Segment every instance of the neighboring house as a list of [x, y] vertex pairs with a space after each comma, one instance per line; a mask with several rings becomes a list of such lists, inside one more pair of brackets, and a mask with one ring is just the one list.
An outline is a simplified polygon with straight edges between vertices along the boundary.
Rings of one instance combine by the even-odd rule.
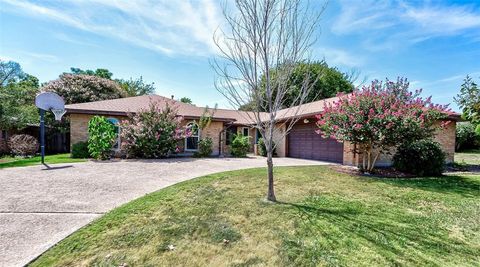
[[[352, 144], [342, 143], [330, 138], [325, 139], [315, 133], [315, 115], [322, 111], [326, 103], [332, 103], [338, 99], [337, 97], [304, 104], [296, 112], [297, 108], [288, 108], [279, 111], [277, 116], [278, 120], [278, 127], [280, 131], [285, 131], [284, 122], [296, 118], [301, 117], [286, 137], [278, 140], [276, 151], [278, 157], [290, 157], [328, 161], [352, 165], [358, 165], [360, 156], [352, 152]], [[95, 115], [101, 115], [107, 117], [112, 123], [117, 124], [122, 120], [127, 118], [128, 113], [133, 113], [148, 108], [151, 101], [156, 102], [160, 106], [173, 102], [178, 111], [178, 115], [183, 116], [185, 125], [198, 121], [205, 109], [156, 95], [150, 95], [68, 105], [66, 107], [67, 112], [70, 116], [70, 124], [71, 144], [88, 140], [88, 134], [87, 129], [90, 118]], [[198, 149], [198, 141], [205, 136], [210, 136], [213, 140], [213, 155], [223, 155], [228, 154], [230, 142], [234, 134], [241, 133], [250, 137], [251, 143], [251, 152], [253, 152], [257, 141], [260, 136], [256, 129], [252, 127], [251, 113], [242, 111], [223, 109], [217, 109], [213, 115], [211, 124], [205, 129], [185, 139], [180, 145], [180, 154], [187, 155], [191, 154]], [[454, 115], [448, 118], [453, 121], [445, 129], [439, 129], [436, 138], [447, 154], [447, 162], [453, 162], [455, 142], [455, 127], [459, 116]], [[391, 156], [383, 155], [379, 160], [378, 165], [389, 165]], [[117, 149], [120, 139], [116, 145]], [[267, 116], [265, 112], [262, 116]]]

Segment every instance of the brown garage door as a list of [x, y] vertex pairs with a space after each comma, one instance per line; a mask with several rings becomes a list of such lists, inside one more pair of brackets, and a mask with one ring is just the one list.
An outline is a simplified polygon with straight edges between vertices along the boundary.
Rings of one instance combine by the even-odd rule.
[[289, 157], [298, 158], [320, 160], [341, 163], [343, 162], [343, 143], [338, 142], [334, 139], [328, 138], [323, 138], [319, 135], [315, 133], [316, 127], [314, 123], [308, 123], [306, 124], [301, 120], [292, 128], [288, 136], [288, 151]]

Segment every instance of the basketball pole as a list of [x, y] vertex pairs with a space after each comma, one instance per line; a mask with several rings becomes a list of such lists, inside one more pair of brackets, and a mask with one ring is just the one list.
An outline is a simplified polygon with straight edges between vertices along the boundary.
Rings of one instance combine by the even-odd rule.
[[45, 150], [45, 126], [44, 117], [45, 111], [42, 109], [40, 109], [40, 130], [41, 154], [41, 163], [44, 164]]

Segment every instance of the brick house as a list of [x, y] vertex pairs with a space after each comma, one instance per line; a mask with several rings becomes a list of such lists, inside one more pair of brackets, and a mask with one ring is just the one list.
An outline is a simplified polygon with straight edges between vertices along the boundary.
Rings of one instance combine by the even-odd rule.
[[[314, 116], [322, 111], [325, 103], [331, 103], [339, 99], [335, 97], [301, 105], [296, 113], [294, 108], [284, 109], [278, 112], [278, 122], [277, 130], [281, 132], [285, 130], [284, 122], [294, 118], [300, 118], [285, 138], [278, 138], [276, 152], [278, 157], [291, 157], [335, 162], [350, 165], [358, 165], [361, 161], [361, 155], [353, 153], [351, 144], [339, 142], [333, 139], [323, 138], [315, 133], [315, 121]], [[143, 109], [147, 109], [152, 101], [160, 106], [173, 102], [177, 108], [178, 114], [184, 118], [183, 123], [186, 125], [198, 121], [204, 111], [204, 107], [198, 107], [156, 95], [149, 95], [77, 104], [66, 105], [66, 110], [70, 117], [70, 135], [71, 144], [88, 140], [87, 126], [91, 116], [100, 115], [107, 117], [112, 123], [116, 124], [127, 118], [127, 114], [137, 112]], [[251, 127], [252, 123], [251, 117], [252, 113], [242, 111], [223, 109], [217, 109], [212, 118], [212, 123], [204, 130], [186, 139], [179, 144], [181, 155], [191, 155], [197, 148], [198, 141], [207, 136], [213, 138], [213, 155], [223, 155], [228, 154], [229, 146], [233, 134], [240, 133], [250, 136], [252, 153], [255, 149], [255, 145], [260, 135], [255, 128]], [[447, 155], [447, 163], [453, 162], [455, 143], [455, 133], [456, 123], [459, 119], [459, 115], [452, 115], [447, 119], [453, 121], [445, 128], [437, 130], [436, 139], [442, 146]], [[391, 164], [391, 155], [382, 155], [379, 159], [377, 165], [382, 166]]]

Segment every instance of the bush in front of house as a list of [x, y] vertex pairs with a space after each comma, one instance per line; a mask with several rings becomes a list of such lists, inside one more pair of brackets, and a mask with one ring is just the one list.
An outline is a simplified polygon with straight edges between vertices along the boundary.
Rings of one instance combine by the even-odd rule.
[[458, 122], [456, 128], [456, 143], [455, 147], [456, 151], [458, 151], [466, 149], [471, 149], [478, 148], [480, 145], [480, 135], [477, 134], [475, 130], [476, 126], [473, 124], [469, 122]]
[[423, 139], [425, 140], [420, 140], [410, 143], [404, 143], [398, 148], [393, 158], [393, 164], [396, 169], [403, 172], [414, 174], [420, 176], [436, 176], [441, 175], [445, 167], [445, 160], [446, 156], [439, 143], [429, 139]]
[[[400, 140], [405, 143], [432, 137], [437, 129], [438, 120], [447, 118], [450, 111], [447, 106], [433, 104], [430, 97], [425, 99], [421, 97], [421, 90], [410, 92], [408, 79], [398, 78], [397, 81], [388, 81], [383, 82], [376, 80], [360, 89], [356, 89], [352, 94], [342, 95], [335, 102], [325, 106], [321, 114], [317, 115], [318, 134], [326, 138], [334, 138], [339, 141], [348, 142], [355, 147], [355, 152], [363, 154], [365, 159], [362, 163], [361, 169], [365, 172], [371, 172], [375, 166], [380, 154], [388, 154], [392, 147], [396, 147]], [[451, 121], [443, 121], [440, 127], [445, 127]]]
[[202, 138], [198, 143], [198, 151], [193, 155], [196, 157], [208, 157], [212, 154], [213, 150], [213, 142], [212, 138], [208, 137], [204, 137], [206, 138]]
[[121, 147], [129, 158], [164, 158], [178, 151], [177, 145], [179, 140], [183, 139], [191, 134], [191, 129], [181, 126], [182, 117], [177, 116], [177, 111], [173, 104], [167, 103], [164, 108], [160, 108], [156, 103], [152, 102], [148, 109], [129, 115], [129, 119], [121, 123]]
[[90, 156], [88, 148], [88, 142], [78, 142], [72, 145], [71, 154], [71, 158], [89, 158]]
[[[259, 138], [257, 142], [257, 146], [259, 154], [260, 155], [264, 157], [265, 157], [267, 156], [267, 152], [265, 143], [263, 138]], [[273, 155], [276, 155], [276, 148], [274, 148], [273, 151]], [[275, 144], [272, 145], [275, 147]]]
[[19, 134], [13, 136], [9, 139], [8, 144], [9, 147], [11, 152], [16, 156], [23, 156], [21, 157], [31, 156], [35, 155], [38, 151], [39, 149], [39, 145], [38, 140], [34, 137], [30, 135], [24, 134]]
[[112, 154], [112, 149], [117, 137], [115, 126], [104, 117], [102, 116], [95, 116], [91, 118], [88, 124], [88, 132], [89, 136], [88, 143], [88, 151], [91, 156], [96, 159], [105, 160], [109, 159]]
[[237, 157], [246, 157], [247, 154], [249, 150], [250, 145], [249, 138], [248, 136], [244, 136], [238, 133], [232, 141], [230, 147], [230, 152], [232, 156]]

